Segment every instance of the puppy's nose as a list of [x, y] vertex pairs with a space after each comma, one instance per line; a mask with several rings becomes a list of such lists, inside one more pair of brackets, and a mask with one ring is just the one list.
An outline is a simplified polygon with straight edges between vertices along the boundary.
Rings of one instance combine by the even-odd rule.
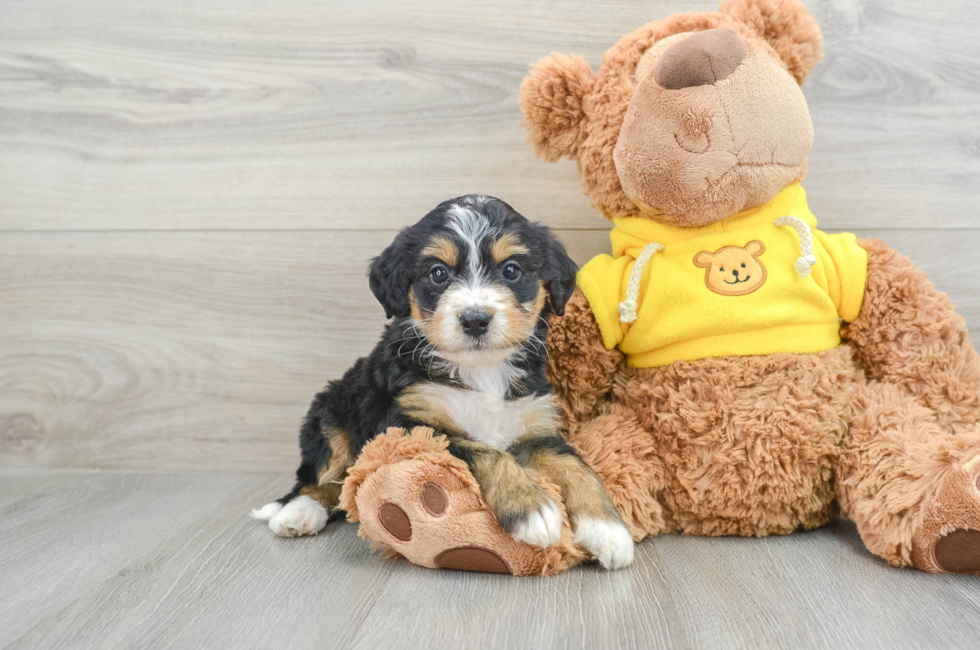
[[463, 313], [459, 318], [461, 326], [465, 334], [475, 337], [479, 337], [485, 334], [488, 330], [492, 316], [484, 311], [473, 310]]
[[717, 28], [698, 32], [669, 47], [661, 56], [654, 73], [656, 82], [664, 89], [673, 90], [712, 84], [728, 77], [740, 64], [747, 54], [746, 42], [733, 30], [726, 28]]

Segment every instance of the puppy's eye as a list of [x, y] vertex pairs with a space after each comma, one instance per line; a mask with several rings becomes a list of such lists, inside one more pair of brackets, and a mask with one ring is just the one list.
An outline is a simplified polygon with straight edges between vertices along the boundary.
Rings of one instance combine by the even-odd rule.
[[510, 262], [505, 265], [502, 271], [503, 277], [509, 281], [514, 281], [518, 279], [521, 275], [521, 269], [516, 263]]
[[430, 271], [429, 278], [435, 284], [443, 284], [448, 280], [449, 274], [446, 268], [440, 265], [435, 265]]

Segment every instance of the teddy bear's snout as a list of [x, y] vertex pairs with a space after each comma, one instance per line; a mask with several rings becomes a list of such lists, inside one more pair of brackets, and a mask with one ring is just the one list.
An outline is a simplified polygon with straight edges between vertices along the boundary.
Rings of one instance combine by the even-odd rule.
[[662, 55], [655, 68], [654, 77], [658, 85], [667, 90], [673, 90], [713, 84], [728, 77], [735, 71], [747, 55], [747, 44], [735, 31], [725, 28], [718, 28], [698, 32], [669, 47]]

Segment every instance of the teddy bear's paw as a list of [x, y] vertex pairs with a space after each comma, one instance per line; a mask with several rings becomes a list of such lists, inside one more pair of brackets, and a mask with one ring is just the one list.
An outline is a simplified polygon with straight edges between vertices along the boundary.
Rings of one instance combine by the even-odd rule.
[[956, 573], [971, 573], [980, 574], [980, 531], [969, 529], [957, 529], [935, 541], [933, 547], [933, 554], [939, 567], [945, 572]]
[[[310, 497], [303, 495], [292, 500], [277, 510], [268, 520], [270, 529], [277, 535], [281, 537], [294, 537], [316, 534], [325, 527], [328, 517], [327, 511], [321, 504]], [[252, 514], [257, 518], [265, 511], [272, 509], [267, 506]]]
[[589, 551], [593, 558], [599, 561], [600, 565], [607, 570], [615, 570], [628, 566], [634, 559], [634, 543], [630, 532], [622, 522], [602, 519], [581, 515], [575, 518], [574, 542]]
[[515, 540], [544, 548], [559, 543], [563, 518], [561, 511], [557, 504], [549, 498], [545, 497], [546, 503], [517, 520], [512, 522], [508, 521], [506, 528], [510, 531]]
[[[549, 570], [549, 559], [541, 548], [515, 539], [504, 529], [474, 489], [446, 467], [419, 459], [409, 459], [379, 466], [360, 486], [355, 496], [361, 535], [418, 565], [426, 567], [522, 575], [540, 574]], [[527, 529], [527, 537], [543, 541], [550, 540], [555, 526], [561, 533], [561, 512], [556, 517], [550, 508], [541, 513]]]
[[948, 474], [936, 494], [923, 522], [913, 541], [912, 561], [914, 565], [929, 572], [963, 573], [980, 574], [980, 453], [977, 456]]

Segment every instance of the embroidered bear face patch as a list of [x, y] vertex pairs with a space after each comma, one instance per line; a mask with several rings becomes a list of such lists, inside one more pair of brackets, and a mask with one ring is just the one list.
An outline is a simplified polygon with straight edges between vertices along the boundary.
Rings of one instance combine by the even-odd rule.
[[767, 271], [759, 257], [766, 251], [762, 241], [754, 240], [742, 247], [736, 246], [725, 246], [714, 252], [704, 251], [697, 254], [694, 259], [695, 266], [706, 269], [705, 284], [709, 290], [724, 296], [738, 296], [750, 294], [762, 287], [766, 280]]

